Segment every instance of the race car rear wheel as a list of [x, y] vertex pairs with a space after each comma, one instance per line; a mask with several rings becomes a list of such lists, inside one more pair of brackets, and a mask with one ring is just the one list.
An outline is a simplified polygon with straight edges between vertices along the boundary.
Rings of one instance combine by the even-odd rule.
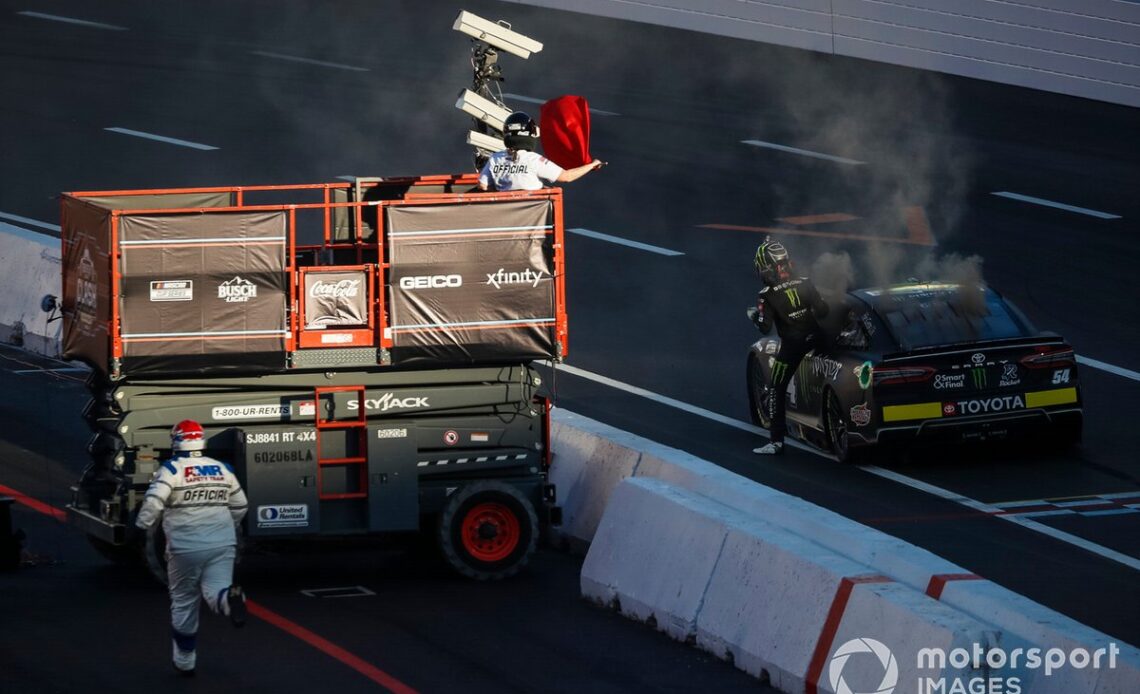
[[823, 417], [825, 425], [825, 431], [830, 449], [840, 463], [847, 463], [854, 462], [854, 457], [849, 445], [848, 424], [838, 397], [833, 390], [829, 388], [824, 391]]
[[766, 377], [759, 358], [751, 356], [748, 363], [747, 374], [751, 420], [754, 424], [768, 430], [771, 426], [771, 401], [773, 390]]
[[440, 519], [439, 537], [442, 553], [448, 564], [461, 574], [477, 580], [497, 580], [514, 575], [528, 562], [536, 547], [538, 535], [538, 519], [532, 503], [513, 486], [498, 481], [484, 481], [468, 485], [452, 495]]

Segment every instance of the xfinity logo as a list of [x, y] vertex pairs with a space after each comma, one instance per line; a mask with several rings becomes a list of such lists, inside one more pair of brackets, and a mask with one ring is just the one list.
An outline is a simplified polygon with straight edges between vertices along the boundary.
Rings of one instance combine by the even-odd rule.
[[236, 275], [233, 279], [224, 282], [218, 286], [218, 298], [223, 299], [228, 303], [247, 302], [251, 299], [257, 297], [257, 285]]
[[463, 282], [462, 277], [457, 274], [452, 274], [448, 275], [408, 276], [400, 278], [399, 284], [401, 288], [406, 290], [421, 289], [456, 288], [462, 286]]
[[974, 415], [1001, 412], [1026, 408], [1023, 397], [1019, 395], [1009, 395], [984, 399], [970, 400], [961, 400], [954, 403], [946, 403], [942, 409], [946, 415], [960, 414]]
[[496, 273], [487, 273], [487, 280], [485, 284], [493, 286], [498, 290], [502, 285], [523, 284], [528, 284], [533, 287], [537, 287], [539, 283], [548, 273], [544, 270], [535, 270], [528, 268], [521, 272], [507, 272], [504, 268], [500, 268]]
[[[392, 393], [386, 393], [377, 399], [365, 399], [364, 404], [366, 410], [377, 410], [384, 412], [393, 409], [412, 409], [429, 407], [428, 398], [424, 396], [415, 396], [400, 398]], [[356, 398], [347, 402], [348, 409], [353, 411], [358, 410], [359, 406]]]

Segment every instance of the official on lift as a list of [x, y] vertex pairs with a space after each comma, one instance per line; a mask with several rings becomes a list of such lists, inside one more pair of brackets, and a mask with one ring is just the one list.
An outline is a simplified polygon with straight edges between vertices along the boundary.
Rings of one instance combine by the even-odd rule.
[[789, 254], [782, 244], [767, 239], [756, 250], [754, 265], [765, 286], [759, 292], [756, 308], [748, 310], [748, 316], [762, 333], [768, 334], [774, 324], [781, 342], [771, 369], [771, 385], [773, 391], [768, 401], [770, 409], [770, 443], [755, 449], [754, 453], [764, 455], [779, 455], [783, 453], [783, 442], [786, 431], [786, 390], [806, 353], [812, 349], [825, 349], [826, 337], [819, 323], [828, 313], [828, 306], [814, 285], [807, 277], [792, 277], [793, 266]]

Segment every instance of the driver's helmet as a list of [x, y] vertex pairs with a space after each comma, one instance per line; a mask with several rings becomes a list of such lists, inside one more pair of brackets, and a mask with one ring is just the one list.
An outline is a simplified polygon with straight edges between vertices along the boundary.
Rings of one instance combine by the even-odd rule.
[[535, 150], [540, 132], [538, 125], [526, 112], [516, 111], [505, 119], [503, 128], [504, 142], [508, 149], [523, 150]]
[[771, 286], [790, 279], [792, 275], [792, 262], [786, 249], [780, 242], [767, 240], [757, 248], [754, 260], [754, 265], [759, 276], [767, 284]]

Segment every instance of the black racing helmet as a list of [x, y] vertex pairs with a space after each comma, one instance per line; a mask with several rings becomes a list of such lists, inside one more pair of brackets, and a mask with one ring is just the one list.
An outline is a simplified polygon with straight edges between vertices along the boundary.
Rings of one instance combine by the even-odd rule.
[[505, 119], [503, 128], [504, 142], [508, 149], [528, 150], [532, 151], [536, 149], [539, 136], [539, 127], [526, 112], [516, 111]]
[[757, 248], [754, 260], [755, 269], [762, 280], [769, 285], [774, 285], [791, 277], [792, 269], [792, 262], [786, 248], [779, 242], [767, 239]]

